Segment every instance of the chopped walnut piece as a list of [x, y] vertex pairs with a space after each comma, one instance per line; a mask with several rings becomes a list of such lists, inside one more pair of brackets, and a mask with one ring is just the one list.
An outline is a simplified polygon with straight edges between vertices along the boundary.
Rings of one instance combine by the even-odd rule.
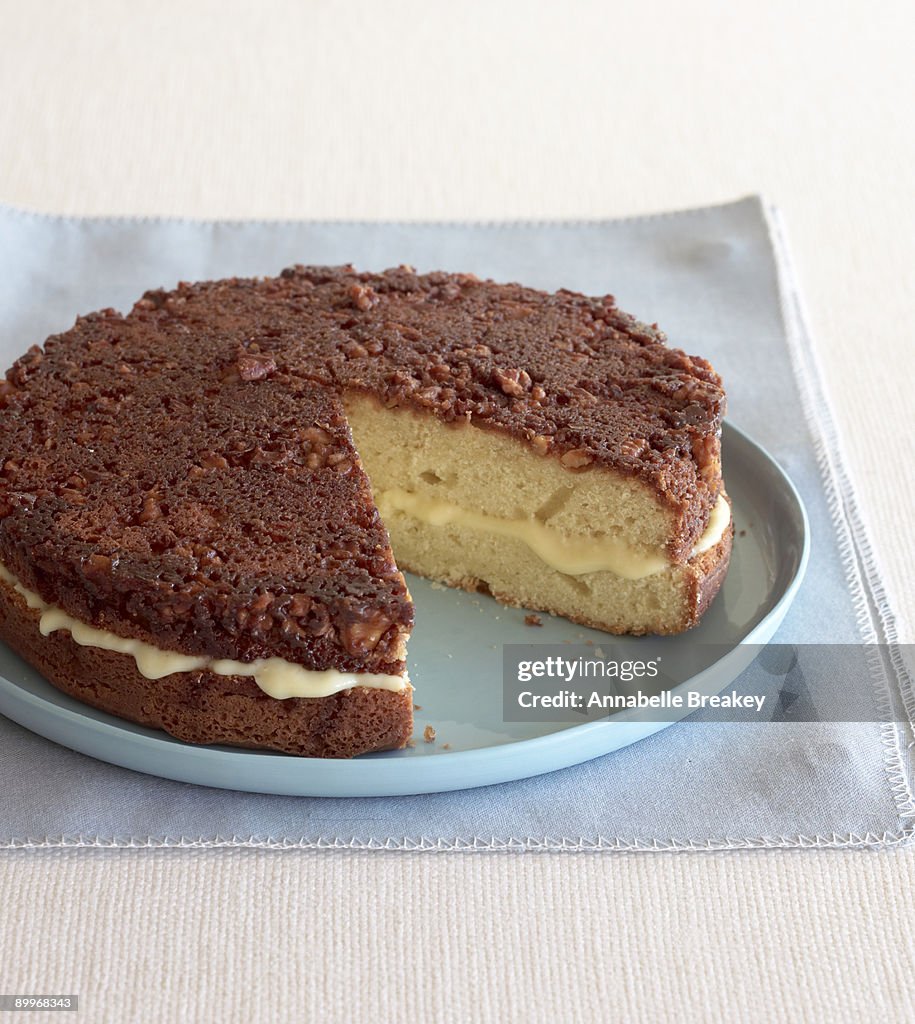
[[561, 465], [568, 469], [576, 469], [583, 468], [591, 464], [593, 460], [591, 455], [583, 449], [573, 449], [563, 454], [560, 459]]
[[277, 366], [273, 356], [269, 353], [261, 352], [257, 343], [252, 343], [248, 346], [240, 345], [238, 351], [236, 359], [236, 366], [239, 377], [242, 381], [254, 381], [264, 379], [276, 372]]
[[161, 517], [162, 513], [157, 500], [157, 496], [152, 492], [145, 497], [139, 517], [139, 523], [144, 524], [153, 521]]
[[364, 312], [369, 310], [380, 301], [379, 297], [372, 287], [368, 286], [363, 286], [354, 284], [349, 287], [350, 297], [355, 307]]
[[436, 735], [436, 731], [433, 726], [427, 725], [424, 730], [423, 735], [424, 741], [427, 743], [431, 743], [435, 742]]
[[635, 458], [641, 455], [648, 445], [647, 441], [644, 438], [637, 437], [625, 439], [621, 442], [620, 447], [621, 454], [627, 457]]
[[346, 342], [342, 346], [342, 350], [347, 358], [360, 358], [368, 355], [368, 351], [363, 345], [355, 341], [351, 340]]
[[531, 387], [531, 379], [527, 372], [522, 369], [514, 368], [495, 368], [492, 376], [504, 394], [512, 396], [520, 396], [526, 393]]
[[375, 649], [384, 633], [392, 624], [391, 620], [385, 615], [377, 611], [364, 618], [346, 616], [340, 630], [341, 641], [346, 650], [353, 655], [359, 655], [364, 654]]
[[5, 407], [10, 397], [16, 393], [19, 389], [9, 380], [3, 379], [0, 382], [0, 408]]
[[229, 464], [225, 457], [221, 455], [212, 452], [208, 452], [201, 458], [200, 463], [204, 469], [219, 469], [221, 470], [229, 468]]
[[294, 594], [290, 601], [287, 609], [289, 614], [296, 617], [303, 617], [309, 613], [313, 603], [313, 599], [307, 595], [299, 594]]

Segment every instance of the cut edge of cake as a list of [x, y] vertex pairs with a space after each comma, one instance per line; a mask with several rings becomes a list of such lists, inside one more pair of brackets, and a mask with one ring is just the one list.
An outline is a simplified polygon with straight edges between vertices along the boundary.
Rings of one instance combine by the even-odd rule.
[[179, 740], [196, 744], [222, 744], [237, 747], [274, 750], [299, 756], [326, 758], [349, 758], [369, 751], [403, 748], [413, 731], [413, 690], [405, 674], [399, 690], [355, 685], [323, 697], [277, 699], [266, 694], [250, 675], [217, 674], [208, 670], [176, 671], [155, 679], [142, 675], [133, 656], [98, 646], [77, 643], [67, 629], [43, 633], [40, 608], [33, 607], [8, 578], [0, 578], [0, 636], [14, 651], [39, 670], [57, 689], [89, 706], [150, 728], [160, 729]]
[[601, 468], [571, 469], [557, 456], [541, 455], [522, 441], [466, 423], [446, 423], [412, 409], [387, 409], [371, 396], [349, 391], [344, 397], [348, 420], [401, 569], [451, 585], [490, 593], [502, 603], [549, 612], [593, 628], [616, 634], [677, 634], [695, 625], [718, 590], [728, 563], [733, 529], [729, 501], [723, 488], [702, 533], [686, 560], [676, 562], [668, 555], [674, 513], [643, 480]]

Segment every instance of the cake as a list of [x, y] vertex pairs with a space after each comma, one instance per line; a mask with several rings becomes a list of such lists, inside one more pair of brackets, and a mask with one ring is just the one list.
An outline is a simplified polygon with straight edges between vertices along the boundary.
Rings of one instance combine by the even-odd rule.
[[90, 705], [189, 741], [271, 749], [304, 756], [343, 757], [405, 745], [412, 731], [412, 688], [404, 665], [413, 612], [402, 569], [615, 633], [674, 633], [695, 625], [718, 590], [727, 567], [732, 531], [720, 467], [721, 380], [706, 361], [667, 346], [664, 335], [617, 309], [612, 298], [555, 293], [446, 273], [419, 275], [407, 266], [371, 275], [345, 267], [293, 267], [275, 278], [202, 282], [147, 293], [126, 316], [109, 309], [80, 318], [72, 329], [27, 352], [9, 371], [0, 396], [0, 636], [62, 690]]

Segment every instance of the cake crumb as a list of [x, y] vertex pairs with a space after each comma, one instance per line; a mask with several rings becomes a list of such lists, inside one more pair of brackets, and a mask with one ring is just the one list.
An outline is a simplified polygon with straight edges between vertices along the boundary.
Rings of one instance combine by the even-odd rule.
[[452, 749], [451, 744], [446, 742], [442, 745], [442, 749], [445, 750], [450, 750]]
[[423, 735], [424, 741], [427, 743], [431, 743], [435, 742], [436, 732], [433, 726], [427, 725], [424, 730]]
[[524, 621], [525, 625], [532, 627], [542, 627], [543, 624], [542, 619], [538, 614], [529, 614], [525, 616]]
[[417, 704], [413, 704], [413, 710], [416, 711], [420, 711], [422, 710], [422, 706]]
[[747, 533], [746, 529], [742, 529], [738, 532], [740, 537], [744, 537], [748, 534]]
[[411, 749], [415, 748], [416, 744], [415, 739], [411, 738], [407, 740], [406, 746]]
[[594, 641], [590, 639], [585, 639], [584, 643], [589, 646], [594, 646]]

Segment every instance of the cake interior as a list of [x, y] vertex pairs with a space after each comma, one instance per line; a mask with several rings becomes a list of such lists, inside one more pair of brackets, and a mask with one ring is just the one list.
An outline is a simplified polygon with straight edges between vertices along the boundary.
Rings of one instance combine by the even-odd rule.
[[[405, 409], [387, 409], [371, 396], [350, 392], [345, 397], [347, 418], [400, 568], [455, 586], [488, 591], [503, 602], [550, 612], [612, 632], [673, 632], [688, 623], [696, 573], [689, 565], [672, 565], [664, 552], [671, 530], [671, 514], [640, 481], [605, 470], [573, 471], [500, 434], [464, 424], [452, 424]], [[696, 549], [697, 556], [717, 543], [728, 523], [721, 514]]]

